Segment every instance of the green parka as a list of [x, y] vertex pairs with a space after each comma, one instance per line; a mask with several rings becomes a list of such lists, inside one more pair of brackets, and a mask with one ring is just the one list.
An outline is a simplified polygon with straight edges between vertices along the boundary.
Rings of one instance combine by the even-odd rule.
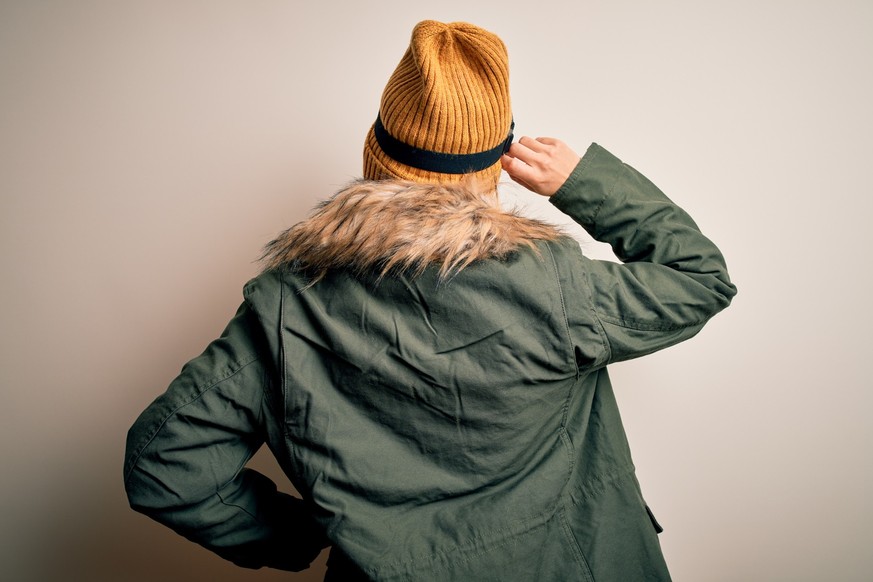
[[[476, 262], [446, 280], [432, 266], [415, 276], [398, 273], [380, 280], [374, 275], [333, 268], [317, 283], [290, 266], [268, 270], [245, 286], [244, 302], [221, 337], [185, 366], [170, 388], [144, 411], [128, 433], [124, 479], [131, 506], [242, 566], [302, 570], [327, 544], [332, 546], [328, 577], [340, 580], [461, 580], [621, 582], [670, 579], [656, 535], [657, 526], [641, 495], [606, 365], [644, 355], [690, 338], [735, 295], [721, 253], [686, 214], [638, 172], [593, 144], [551, 202], [599, 240], [609, 243], [623, 263], [588, 260], [571, 238], [537, 242], [501, 258]], [[303, 499], [279, 493], [269, 479], [244, 465], [265, 442]]]

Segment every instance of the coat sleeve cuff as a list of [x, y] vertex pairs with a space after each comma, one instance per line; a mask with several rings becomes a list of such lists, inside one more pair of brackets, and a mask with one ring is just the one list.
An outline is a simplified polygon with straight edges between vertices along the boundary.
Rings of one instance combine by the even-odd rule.
[[548, 200], [556, 207], [590, 232], [594, 227], [599, 210], [610, 194], [623, 163], [599, 144], [592, 143], [566, 181]]

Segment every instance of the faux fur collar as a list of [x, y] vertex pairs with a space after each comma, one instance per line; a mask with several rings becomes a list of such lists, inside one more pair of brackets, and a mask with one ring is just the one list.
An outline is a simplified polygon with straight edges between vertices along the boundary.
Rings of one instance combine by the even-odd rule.
[[350, 269], [356, 273], [373, 272], [382, 277], [394, 271], [410, 271], [416, 275], [429, 265], [438, 263], [441, 277], [450, 277], [477, 260], [503, 258], [522, 247], [536, 249], [534, 241], [558, 239], [562, 235], [554, 226], [500, 209], [496, 192], [482, 192], [469, 185], [440, 185], [388, 180], [355, 182], [318, 206], [310, 217], [285, 231], [266, 246], [262, 259], [267, 269], [285, 265], [304, 271], [316, 282], [332, 269]]

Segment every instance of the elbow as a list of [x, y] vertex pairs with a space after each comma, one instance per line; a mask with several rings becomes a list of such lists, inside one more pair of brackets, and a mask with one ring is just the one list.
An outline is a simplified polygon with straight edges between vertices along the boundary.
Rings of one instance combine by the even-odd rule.
[[126, 496], [130, 507], [136, 511], [147, 514], [185, 504], [186, 500], [182, 498], [180, 488], [172, 486], [175, 480], [168, 465], [155, 448], [152, 431], [146, 429], [140, 419], [128, 431], [124, 456], [123, 483]]
[[718, 297], [718, 306], [716, 313], [728, 307], [737, 293], [737, 288], [735, 284], [731, 282], [726, 273], [723, 277], [719, 279], [719, 285], [714, 290]]
[[155, 488], [148, 486], [149, 482], [154, 482], [154, 477], [149, 469], [150, 463], [145, 457], [146, 451], [153, 439], [153, 430], [149, 430], [146, 418], [147, 412], [143, 412], [128, 431], [126, 436], [123, 472], [123, 480], [125, 492], [129, 504], [132, 509], [145, 513], [150, 508], [155, 507], [157, 499], [155, 493]]
[[702, 307], [701, 317], [696, 322], [703, 324], [728, 307], [729, 307], [736, 293], [736, 287], [729, 283], [723, 283], [712, 288], [711, 289], [709, 298]]
[[703, 320], [707, 320], [727, 308], [731, 303], [737, 292], [737, 288], [731, 281], [726, 271], [723, 270], [694, 277], [694, 279], [700, 286], [701, 293], [699, 296], [701, 300], [699, 305], [702, 311], [701, 315]]
[[130, 508], [140, 513], [148, 514], [151, 510], [155, 509], [155, 505], [154, 500], [145, 495], [143, 489], [136, 486], [133, 480], [129, 478], [125, 478], [124, 483], [126, 497]]
[[125, 474], [124, 481], [125, 492], [130, 508], [162, 523], [166, 523], [168, 519], [183, 508], [190, 506], [194, 503], [182, 495], [178, 487], [174, 487], [172, 482], [162, 475], [159, 470], [151, 470], [148, 464], [140, 463], [135, 464], [131, 472]]
[[123, 469], [123, 481], [125, 493], [129, 504], [132, 509], [139, 511], [142, 506], [142, 488], [138, 486], [138, 479], [134, 478], [134, 473], [137, 469], [144, 444], [141, 444], [142, 436], [139, 431], [137, 422], [128, 430], [126, 438], [125, 447]]
[[159, 489], [149, 483], [154, 483], [154, 479], [150, 472], [143, 470], [135, 457], [131, 458], [129, 451], [126, 457], [123, 484], [129, 506], [135, 511], [147, 514], [153, 511], [169, 505], [168, 501]]
[[162, 472], [159, 467], [152, 466], [152, 464], [138, 461], [129, 472], [125, 472], [124, 481], [124, 487], [129, 505], [135, 511], [152, 516], [157, 513], [176, 509], [194, 503], [191, 495], [187, 495], [181, 482]]

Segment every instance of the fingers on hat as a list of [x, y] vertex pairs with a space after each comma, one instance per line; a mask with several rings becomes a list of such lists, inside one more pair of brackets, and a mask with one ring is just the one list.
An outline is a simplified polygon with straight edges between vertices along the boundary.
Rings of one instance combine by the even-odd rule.
[[523, 136], [517, 141], [522, 145], [528, 149], [538, 153], [546, 151], [548, 148], [548, 144], [542, 141], [543, 138], [537, 138], [535, 139], [528, 136]]

